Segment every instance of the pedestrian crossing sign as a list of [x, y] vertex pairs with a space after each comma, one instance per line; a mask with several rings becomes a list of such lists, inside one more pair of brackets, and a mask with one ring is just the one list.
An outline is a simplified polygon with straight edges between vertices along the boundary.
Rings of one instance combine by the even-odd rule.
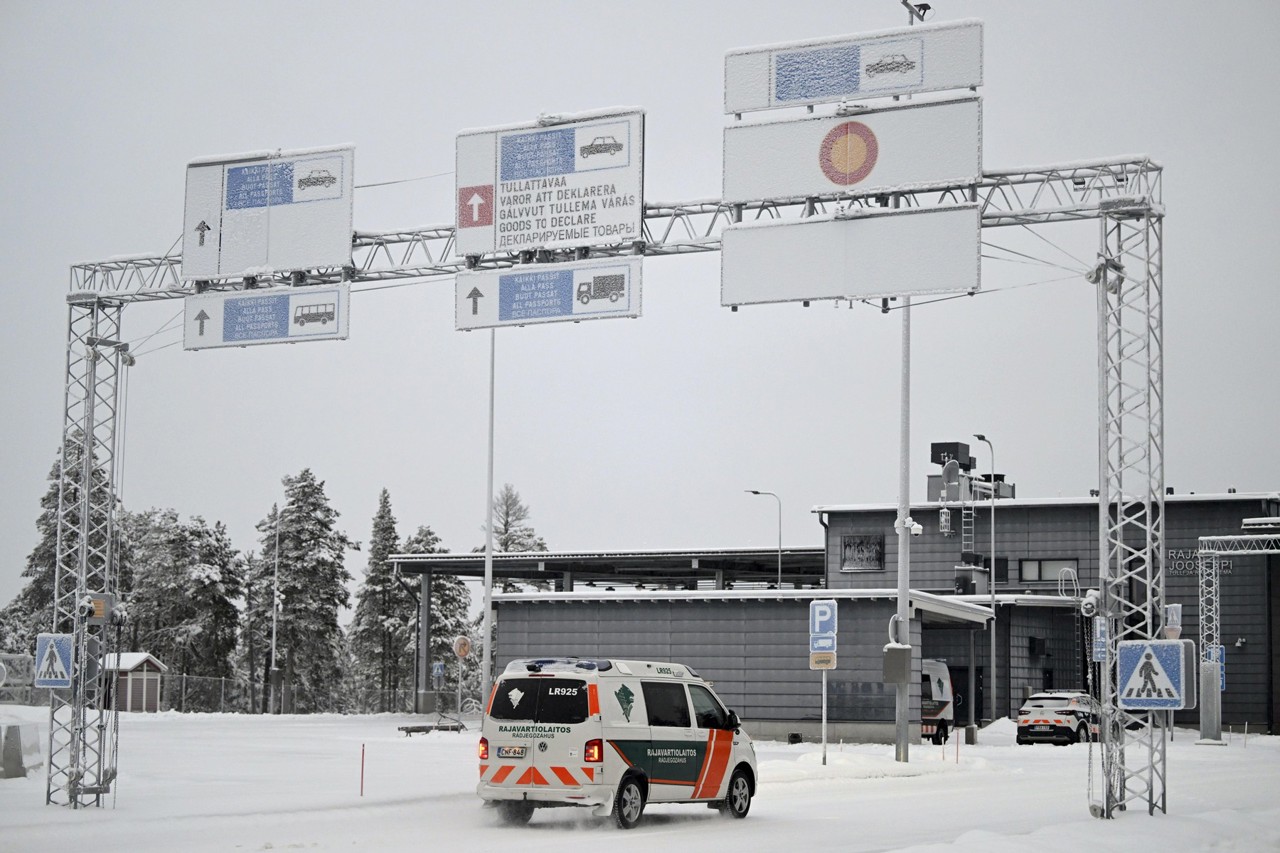
[[1180, 710], [1186, 707], [1185, 644], [1182, 640], [1139, 640], [1119, 642], [1117, 649], [1117, 671], [1118, 707], [1127, 710]]
[[33, 687], [61, 689], [70, 688], [73, 668], [73, 657], [72, 650], [73, 636], [69, 634], [58, 634], [40, 633], [37, 638]]

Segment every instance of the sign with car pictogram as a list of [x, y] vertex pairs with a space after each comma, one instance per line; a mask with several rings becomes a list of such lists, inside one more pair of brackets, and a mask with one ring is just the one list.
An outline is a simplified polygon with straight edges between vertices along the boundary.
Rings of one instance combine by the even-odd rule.
[[338, 285], [297, 288], [293, 287], [213, 292], [185, 297], [184, 349], [189, 350], [315, 340], [347, 339], [350, 285], [343, 283]]
[[641, 275], [642, 261], [641, 257], [624, 257], [556, 264], [526, 264], [500, 270], [459, 272], [456, 277], [456, 329], [461, 330], [551, 322], [640, 316]]
[[182, 280], [206, 280], [268, 275], [272, 273], [351, 265], [354, 146], [255, 153], [198, 159], [187, 166], [182, 269]]
[[723, 200], [728, 203], [744, 203], [758, 200], [877, 194], [890, 191], [972, 186], [982, 177], [981, 132], [981, 100], [973, 96], [926, 104], [904, 104], [848, 116], [830, 116], [766, 123], [735, 123], [724, 128]]
[[633, 109], [601, 111], [494, 129], [462, 131], [456, 139], [457, 251], [464, 256], [529, 249], [613, 245], [640, 240], [643, 209], [643, 110]]
[[983, 83], [981, 20], [962, 20], [847, 36], [733, 50], [725, 57], [724, 112], [729, 113], [836, 102], [851, 98], [875, 98], [944, 90], [975, 88]]

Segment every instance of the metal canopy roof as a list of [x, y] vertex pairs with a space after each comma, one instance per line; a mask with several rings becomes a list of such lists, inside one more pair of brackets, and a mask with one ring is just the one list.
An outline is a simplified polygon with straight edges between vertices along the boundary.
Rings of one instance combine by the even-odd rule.
[[[494, 553], [493, 560], [494, 579], [533, 583], [557, 583], [562, 588], [583, 585], [680, 589], [767, 588], [777, 582], [779, 553], [777, 548], [734, 548], [584, 552], [542, 552]], [[484, 555], [480, 553], [463, 554], [396, 554], [388, 558], [402, 574], [443, 574], [466, 578], [484, 578]], [[781, 549], [783, 587], [821, 588], [824, 581], [824, 549], [820, 547]]]

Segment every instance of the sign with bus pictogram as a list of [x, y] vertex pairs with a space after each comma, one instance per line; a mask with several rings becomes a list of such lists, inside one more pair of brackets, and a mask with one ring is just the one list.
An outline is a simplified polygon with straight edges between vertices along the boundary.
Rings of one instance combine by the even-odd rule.
[[348, 324], [350, 284], [344, 283], [330, 286], [292, 287], [214, 292], [184, 298], [184, 349], [191, 350], [276, 343], [289, 343], [313, 340], [339, 340], [348, 338]]

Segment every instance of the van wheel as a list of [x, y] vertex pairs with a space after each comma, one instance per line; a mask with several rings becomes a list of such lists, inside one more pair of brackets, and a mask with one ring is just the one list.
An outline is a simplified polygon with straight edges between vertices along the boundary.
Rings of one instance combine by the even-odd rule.
[[723, 804], [721, 808], [722, 813], [738, 819], [746, 817], [750, 809], [752, 797], [750, 783], [745, 773], [741, 770], [735, 770], [731, 778]]
[[639, 821], [645, 805], [644, 791], [637, 779], [633, 776], [623, 780], [617, 792], [614, 803], [613, 816], [618, 827], [624, 829], [630, 829], [635, 827]]
[[498, 802], [498, 813], [503, 823], [511, 825], [523, 825], [528, 823], [532, 816], [534, 809], [534, 805], [527, 801], [506, 800]]

